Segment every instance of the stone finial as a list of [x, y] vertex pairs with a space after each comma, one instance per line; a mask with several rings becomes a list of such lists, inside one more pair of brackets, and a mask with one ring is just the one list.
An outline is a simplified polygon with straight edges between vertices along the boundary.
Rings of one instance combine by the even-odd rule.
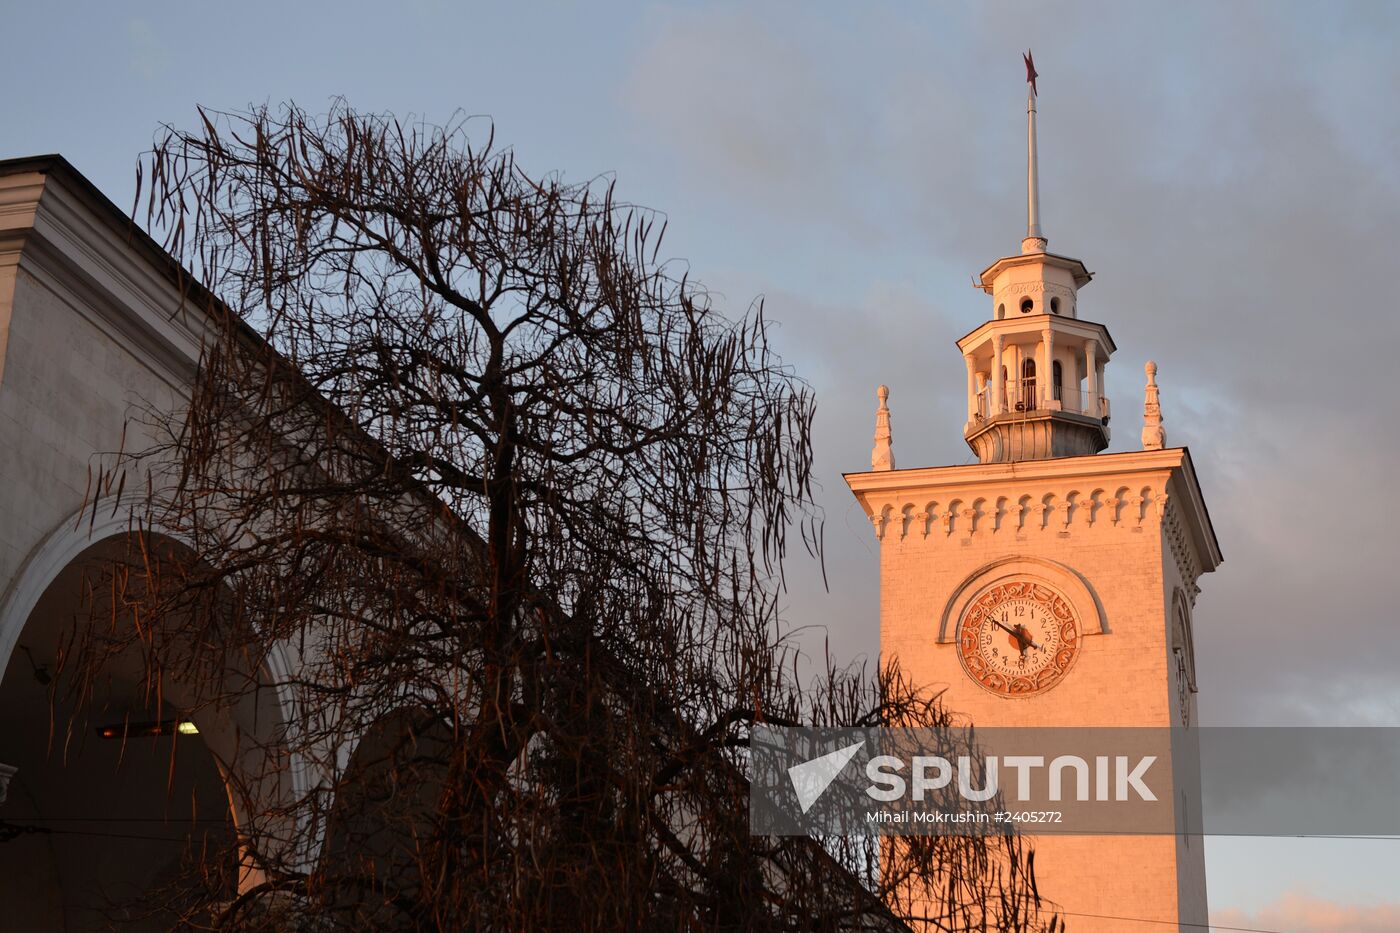
[[1147, 381], [1145, 389], [1144, 424], [1141, 437], [1143, 450], [1156, 450], [1164, 448], [1166, 439], [1163, 427], [1158, 387], [1156, 383], [1157, 364], [1153, 361], [1148, 361], [1145, 366]]
[[877, 391], [879, 406], [877, 410], [874, 443], [871, 458], [872, 469], [876, 471], [886, 471], [895, 469], [895, 460], [892, 448], [892, 438], [889, 409], [887, 403], [889, 392], [888, 386], [880, 385]]

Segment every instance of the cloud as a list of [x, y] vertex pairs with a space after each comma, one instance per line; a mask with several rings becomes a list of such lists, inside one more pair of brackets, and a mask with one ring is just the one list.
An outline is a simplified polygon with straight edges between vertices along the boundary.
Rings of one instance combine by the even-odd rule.
[[126, 22], [125, 27], [129, 52], [129, 64], [133, 71], [148, 80], [156, 79], [165, 71], [168, 58], [164, 47], [150, 23], [142, 19], [133, 19]]
[[783, 35], [775, 26], [748, 11], [677, 11], [665, 17], [634, 69], [627, 96], [628, 104], [695, 176], [699, 184], [716, 187], [755, 206], [766, 205], [785, 214], [826, 210], [842, 190], [833, 184], [840, 169], [854, 161], [860, 141], [844, 134], [838, 113], [842, 94], [813, 50]]
[[[931, 179], [961, 185], [975, 180], [958, 169], [991, 155], [989, 136], [946, 129], [974, 127], [976, 99], [964, 92], [970, 70], [962, 66], [969, 51], [949, 34], [928, 31], [878, 6], [862, 7], [855, 22], [800, 15], [801, 7], [778, 5], [763, 12], [731, 5], [672, 11], [658, 17], [650, 41], [634, 66], [625, 102], [645, 131], [639, 134], [685, 168], [687, 184], [711, 187], [729, 203], [742, 203], [746, 212], [829, 228], [866, 244], [892, 242], [926, 205], [921, 185]], [[908, 165], [912, 153], [922, 153], [923, 165]], [[924, 144], [937, 134], [939, 146]]]
[[1211, 921], [1217, 930], [1225, 930], [1232, 927], [1250, 930], [1276, 931], [1280, 933], [1391, 933], [1400, 928], [1400, 904], [1382, 904], [1367, 906], [1352, 906], [1296, 895], [1287, 895], [1278, 902], [1254, 912], [1233, 909], [1211, 912]]

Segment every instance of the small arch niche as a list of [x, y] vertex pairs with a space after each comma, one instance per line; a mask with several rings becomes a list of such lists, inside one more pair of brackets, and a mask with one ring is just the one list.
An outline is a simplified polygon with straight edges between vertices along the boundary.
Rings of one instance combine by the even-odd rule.
[[996, 316], [998, 320], [1006, 318], [1005, 317], [1006, 310], [1004, 302], [998, 305]]
[[1034, 308], [1034, 301], [1029, 297], [1022, 297], [1020, 304], [1020, 309], [1021, 313], [1026, 314], [1031, 313]]
[[1060, 313], [1060, 300], [1057, 296], [1050, 299], [1050, 312], [1057, 315]]

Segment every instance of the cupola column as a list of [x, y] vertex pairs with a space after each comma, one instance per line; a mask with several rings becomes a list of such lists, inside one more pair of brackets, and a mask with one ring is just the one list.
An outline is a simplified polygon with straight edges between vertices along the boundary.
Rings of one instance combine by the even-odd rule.
[[1086, 397], [1082, 401], [1082, 410], [1087, 413], [1096, 417], [1100, 416], [1098, 401], [1097, 342], [1094, 338], [1088, 338], [1085, 343], [1084, 354], [1086, 381]]
[[[1043, 365], [1037, 381], [1038, 393], [1043, 403], [1043, 407], [1054, 407], [1049, 404], [1053, 397], [1054, 333], [1047, 315], [1046, 323], [1042, 332]], [[1041, 401], [1037, 400], [1037, 405], [1042, 405]]]
[[1003, 339], [999, 332], [992, 335], [992, 360], [991, 369], [992, 391], [992, 406], [989, 415], [994, 417], [1005, 411], [1005, 368], [1002, 361]]
[[977, 414], [977, 396], [976, 369], [973, 355], [969, 353], [964, 355], [967, 372], [967, 422], [974, 422]]

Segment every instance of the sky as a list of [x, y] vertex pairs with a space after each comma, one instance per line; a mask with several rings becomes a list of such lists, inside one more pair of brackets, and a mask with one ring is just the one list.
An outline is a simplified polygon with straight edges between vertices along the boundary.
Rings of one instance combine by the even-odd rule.
[[[792, 562], [789, 616], [813, 648], [850, 660], [879, 650], [875, 542], [840, 473], [868, 468], [876, 385], [888, 383], [899, 466], [964, 464], [965, 372], [954, 341], [992, 313], [970, 278], [999, 256], [1017, 252], [1024, 227], [1024, 49], [1033, 47], [1039, 72], [1041, 221], [1053, 251], [1082, 258], [1096, 276], [1080, 297], [1082, 316], [1109, 325], [1119, 348], [1105, 379], [1116, 417], [1113, 450], [1135, 449], [1145, 360], [1157, 360], [1169, 445], [1189, 444], [1226, 560], [1202, 585], [1195, 613], [1200, 715], [1204, 724], [1400, 725], [1400, 633], [1393, 593], [1397, 499], [1388, 485], [1400, 461], [1400, 390], [1389, 388], [1389, 351], [1400, 343], [1396, 288], [1387, 278], [1400, 209], [1400, 3], [1204, 3], [447, 3], [17, 3], [5, 0], [6, 48], [0, 59], [0, 157], [60, 151], [120, 205], [131, 203], [136, 160], [162, 123], [193, 128], [198, 104], [222, 110], [293, 100], [314, 112], [341, 95], [355, 108], [444, 123], [459, 114], [488, 116], [524, 167], [581, 181], [609, 175], [624, 199], [665, 212], [668, 249], [735, 315], [760, 296], [779, 327], [774, 343], [817, 393], [816, 453], [826, 520], [826, 575], [800, 555]], [[1400, 903], [1384, 903], [1400, 861], [1400, 840], [1215, 839], [1206, 843], [1212, 909], [1219, 924], [1303, 933], [1400, 928]]]

